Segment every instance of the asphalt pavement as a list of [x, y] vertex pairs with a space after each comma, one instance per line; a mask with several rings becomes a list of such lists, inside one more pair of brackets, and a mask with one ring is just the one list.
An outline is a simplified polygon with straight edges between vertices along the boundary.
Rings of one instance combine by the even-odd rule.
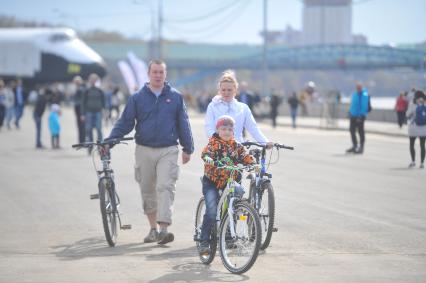
[[[280, 118], [278, 127], [273, 129], [266, 120], [259, 125], [271, 140], [294, 146], [294, 151], [273, 152], [269, 169], [272, 174], [276, 200], [276, 225], [278, 232], [274, 233], [270, 247], [260, 254], [254, 266], [244, 275], [232, 275], [223, 267], [218, 253], [210, 267], [200, 263], [193, 240], [193, 227], [195, 207], [202, 193], [199, 178], [202, 174], [201, 150], [207, 141], [203, 129], [203, 115], [191, 113], [191, 124], [194, 133], [195, 151], [189, 164], [181, 166], [174, 209], [173, 224], [170, 229], [175, 235], [175, 241], [165, 246], [142, 243], [149, 228], [141, 207], [141, 197], [133, 176], [134, 144], [115, 146], [112, 151], [112, 163], [121, 200], [121, 210], [124, 224], [132, 224], [132, 229], [120, 232], [117, 247], [110, 248], [104, 239], [98, 201], [88, 197], [97, 190], [97, 180], [91, 160], [85, 151], [75, 151], [70, 146], [78, 140], [72, 109], [64, 109], [62, 117], [61, 150], [51, 150], [46, 115], [43, 119], [43, 140], [47, 149], [35, 150], [35, 131], [30, 109], [26, 109], [21, 129], [8, 130], [4, 128], [0, 131], [0, 227], [0, 282], [257, 282], [426, 282], [426, 171], [418, 168], [408, 169], [409, 155], [406, 127], [400, 130], [395, 124], [366, 122], [367, 135], [364, 155], [346, 155], [345, 150], [351, 145], [346, 120], [339, 121], [337, 126], [324, 126], [320, 120], [313, 118], [301, 118], [297, 129], [290, 128], [288, 118]], [[104, 130], [105, 135], [110, 132], [109, 124]]]

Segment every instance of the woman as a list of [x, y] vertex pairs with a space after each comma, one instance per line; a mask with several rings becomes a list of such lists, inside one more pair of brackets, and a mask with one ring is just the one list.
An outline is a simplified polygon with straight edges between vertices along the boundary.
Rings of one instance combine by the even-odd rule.
[[408, 102], [406, 98], [406, 94], [403, 92], [402, 91], [396, 101], [395, 108], [395, 110], [397, 114], [398, 124], [401, 129], [402, 126], [405, 122], [406, 117], [406, 113], [408, 106]]
[[414, 146], [416, 138], [419, 137], [420, 143], [421, 158], [420, 162], [420, 168], [423, 169], [424, 167], [425, 151], [426, 129], [426, 124], [424, 124], [424, 120], [426, 115], [426, 108], [425, 103], [426, 95], [421, 91], [416, 91], [413, 99], [408, 108], [407, 113], [407, 118], [409, 119], [408, 126], [408, 132], [410, 144], [411, 163], [409, 164], [409, 168], [415, 167], [415, 151]]
[[205, 120], [205, 129], [208, 137], [210, 137], [216, 132], [216, 123], [218, 118], [224, 115], [228, 115], [235, 119], [234, 134], [235, 140], [241, 143], [244, 142], [243, 131], [245, 128], [257, 142], [267, 144], [267, 148], [272, 148], [273, 143], [269, 141], [259, 129], [249, 107], [245, 104], [238, 101], [235, 98], [238, 88], [238, 84], [233, 71], [227, 69], [222, 75], [219, 81], [218, 89], [218, 95], [216, 95], [208, 105]]

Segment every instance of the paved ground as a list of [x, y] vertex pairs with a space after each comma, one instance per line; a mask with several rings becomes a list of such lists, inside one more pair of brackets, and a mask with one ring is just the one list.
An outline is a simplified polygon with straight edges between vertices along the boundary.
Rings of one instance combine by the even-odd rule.
[[[295, 152], [282, 152], [278, 161], [271, 168], [276, 195], [278, 233], [274, 233], [270, 247], [260, 255], [252, 269], [240, 276], [230, 274], [222, 265], [219, 257], [209, 266], [200, 265], [192, 239], [195, 205], [201, 194], [199, 180], [202, 170], [199, 152], [206, 141], [202, 128], [203, 122], [200, 116], [194, 115], [191, 121], [196, 142], [196, 154], [188, 165], [182, 166], [177, 188], [174, 222], [170, 229], [175, 233], [176, 241], [164, 247], [141, 243], [149, 227], [141, 211], [140, 197], [137, 186], [133, 179], [133, 145], [117, 147], [113, 149], [113, 164], [121, 198], [124, 223], [132, 223], [134, 229], [120, 233], [118, 246], [110, 249], [104, 240], [98, 202], [89, 200], [89, 194], [96, 192], [96, 177], [86, 153], [73, 151], [70, 147], [76, 138], [72, 111], [64, 111], [63, 120], [62, 150], [35, 150], [33, 121], [27, 109], [21, 131], [0, 131], [0, 226], [0, 282], [252, 282], [426, 282], [426, 170], [409, 169], [408, 138], [386, 135], [367, 134], [366, 153], [361, 156], [345, 155], [344, 150], [350, 145], [348, 131], [320, 130], [309, 127], [309, 123], [294, 130], [288, 127], [274, 129], [263, 123], [262, 130], [272, 140], [296, 146]], [[45, 126], [43, 137], [46, 143], [49, 137]], [[383, 124], [378, 128], [397, 126]]]

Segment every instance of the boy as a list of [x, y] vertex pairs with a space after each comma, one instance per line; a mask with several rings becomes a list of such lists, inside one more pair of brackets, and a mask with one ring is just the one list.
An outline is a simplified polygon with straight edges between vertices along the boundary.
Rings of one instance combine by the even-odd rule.
[[51, 111], [49, 117], [49, 127], [51, 134], [51, 138], [52, 148], [55, 149], [59, 149], [60, 147], [59, 142], [60, 130], [60, 126], [59, 117], [61, 113], [60, 106], [57, 104], [52, 104], [51, 107]]
[[204, 174], [202, 182], [203, 195], [205, 199], [206, 211], [204, 217], [201, 232], [200, 247], [199, 254], [205, 255], [210, 253], [209, 242], [212, 225], [216, 225], [216, 219], [217, 205], [219, 194], [219, 190], [223, 190], [226, 186], [230, 173], [227, 169], [219, 169], [214, 166], [214, 161], [218, 161], [225, 157], [229, 157], [234, 164], [241, 163], [246, 165], [254, 162], [253, 157], [245, 153], [245, 148], [234, 140], [234, 128], [235, 122], [232, 117], [225, 115], [218, 118], [216, 125], [216, 131], [209, 140], [208, 145], [202, 150], [202, 159], [206, 162], [204, 166]]

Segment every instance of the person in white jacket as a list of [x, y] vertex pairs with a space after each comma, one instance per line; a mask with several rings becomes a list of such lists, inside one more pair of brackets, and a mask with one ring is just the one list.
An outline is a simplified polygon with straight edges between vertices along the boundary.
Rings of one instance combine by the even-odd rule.
[[218, 90], [218, 95], [216, 95], [208, 105], [205, 120], [205, 130], [208, 137], [210, 137], [216, 132], [216, 123], [218, 118], [224, 115], [228, 115], [235, 119], [234, 134], [235, 140], [241, 143], [244, 142], [243, 132], [244, 128], [248, 131], [253, 138], [258, 142], [267, 144], [267, 148], [272, 148], [273, 143], [268, 140], [258, 127], [249, 107], [245, 104], [236, 100], [235, 98], [238, 88], [238, 84], [234, 72], [230, 70], [226, 70], [222, 75], [219, 81]]

